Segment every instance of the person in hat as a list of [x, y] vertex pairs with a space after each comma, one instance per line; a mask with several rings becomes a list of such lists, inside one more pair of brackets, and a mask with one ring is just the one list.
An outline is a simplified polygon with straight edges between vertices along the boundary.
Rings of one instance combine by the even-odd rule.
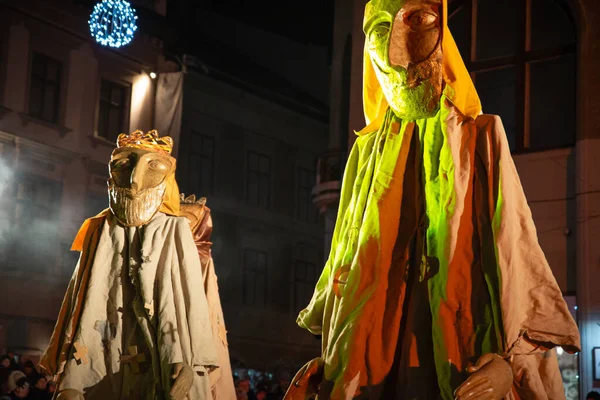
[[9, 394], [11, 400], [22, 399], [30, 399], [30, 388], [27, 376], [23, 372], [16, 370], [11, 373], [8, 378], [7, 383], [7, 390]]

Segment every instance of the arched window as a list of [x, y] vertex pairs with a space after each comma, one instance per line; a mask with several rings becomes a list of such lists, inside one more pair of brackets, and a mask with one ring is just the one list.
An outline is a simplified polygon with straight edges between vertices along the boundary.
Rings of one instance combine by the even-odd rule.
[[572, 146], [575, 138], [576, 44], [576, 25], [566, 0], [449, 0], [449, 26], [481, 98], [484, 113], [501, 115], [511, 148], [515, 152], [522, 152]]

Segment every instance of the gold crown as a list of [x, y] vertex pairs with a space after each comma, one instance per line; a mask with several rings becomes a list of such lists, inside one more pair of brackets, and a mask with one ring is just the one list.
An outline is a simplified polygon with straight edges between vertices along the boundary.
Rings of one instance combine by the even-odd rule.
[[117, 148], [127, 147], [138, 148], [158, 152], [162, 152], [170, 155], [173, 148], [173, 138], [166, 136], [159, 139], [157, 130], [152, 130], [145, 134], [142, 130], [137, 130], [129, 134], [121, 133], [117, 139]]

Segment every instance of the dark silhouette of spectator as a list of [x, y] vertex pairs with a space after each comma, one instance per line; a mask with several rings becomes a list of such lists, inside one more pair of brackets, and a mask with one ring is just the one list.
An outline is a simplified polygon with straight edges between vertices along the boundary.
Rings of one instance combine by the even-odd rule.
[[6, 385], [8, 378], [10, 374], [13, 370], [11, 364], [10, 359], [7, 354], [0, 357], [0, 395], [7, 393]]
[[2, 355], [0, 358], [0, 368], [3, 368], [8, 370], [11, 369], [11, 364], [10, 359], [8, 355]]
[[258, 400], [265, 400], [267, 399], [268, 391], [266, 387], [264, 386], [259, 386], [256, 391], [255, 398]]
[[47, 391], [47, 386], [48, 382], [45, 376], [39, 374], [33, 379], [28, 380], [33, 383], [30, 390], [30, 400], [51, 400], [52, 394]]
[[587, 400], [600, 400], [600, 393], [599, 393], [595, 391], [591, 391], [591, 392], [587, 394], [586, 399]]
[[269, 394], [268, 399], [271, 400], [282, 400], [290, 384], [290, 377], [286, 374], [282, 374], [279, 378], [278, 382], [275, 385], [273, 391]]
[[15, 356], [14, 350], [10, 349], [8, 350], [7, 351], [7, 357], [9, 358], [11, 366], [10, 367], [12, 371], [20, 369], [19, 368], [19, 364], [17, 361], [16, 354]]
[[47, 391], [49, 394], [49, 398], [51, 399], [54, 394], [56, 390], [56, 383], [53, 381], [48, 381], [47, 386]]
[[22, 371], [26, 376], [28, 379], [29, 383], [33, 386], [38, 374], [34, 364], [31, 360], [29, 360], [24, 363]]
[[238, 386], [246, 395], [248, 399], [249, 400], [257, 400], [255, 392], [253, 391], [251, 387], [250, 380], [247, 378], [243, 378], [238, 381]]

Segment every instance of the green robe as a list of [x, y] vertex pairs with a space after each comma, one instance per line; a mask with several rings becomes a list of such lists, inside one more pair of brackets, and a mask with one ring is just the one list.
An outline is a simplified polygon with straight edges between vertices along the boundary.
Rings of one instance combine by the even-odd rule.
[[[299, 315], [298, 324], [323, 338], [324, 379], [318, 399], [379, 398], [391, 374], [407, 374], [399, 365], [399, 360], [410, 356], [399, 351], [413, 338], [430, 337], [430, 359], [424, 358], [434, 370], [441, 398], [453, 400], [453, 391], [466, 379], [462, 371], [484, 353], [499, 352], [510, 359], [516, 379], [509, 399], [532, 395], [537, 399], [564, 397], [556, 357], [541, 356], [557, 344], [569, 351], [579, 351], [579, 334], [537, 240], [535, 228], [508, 146], [499, 116], [481, 115], [475, 120], [462, 116], [446, 98], [442, 97], [440, 110], [435, 117], [414, 122], [402, 122], [389, 110], [380, 130], [358, 137], [349, 157], [342, 186], [339, 209], [329, 259], [318, 282], [311, 303]], [[415, 187], [422, 195], [424, 223], [418, 244], [410, 240], [418, 230], [404, 229], [403, 202], [421, 197], [412, 188], [405, 191], [404, 179], [415, 172], [415, 164], [407, 163], [412, 143], [418, 143], [418, 183]], [[422, 304], [405, 305], [406, 296], [416, 287], [420, 289], [431, 322], [407, 325], [400, 338], [401, 325], [407, 321], [412, 308], [423, 309]], [[418, 279], [409, 280], [411, 269], [418, 269]], [[427, 398], [425, 393], [415, 393], [413, 398]]]

